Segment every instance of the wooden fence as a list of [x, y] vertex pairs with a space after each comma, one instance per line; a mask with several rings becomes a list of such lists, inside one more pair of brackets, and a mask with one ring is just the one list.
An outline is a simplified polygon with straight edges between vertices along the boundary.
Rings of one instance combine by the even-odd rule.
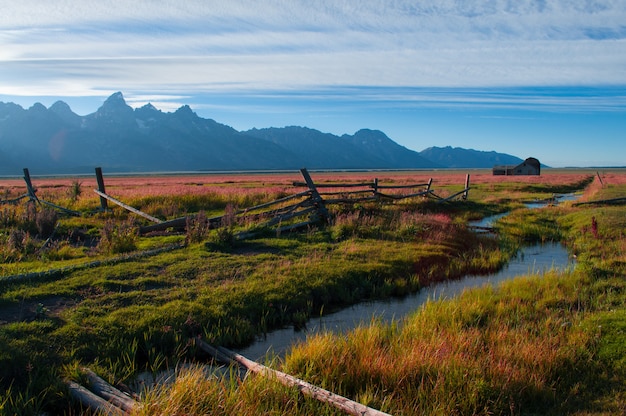
[[[395, 201], [416, 197], [433, 198], [439, 202], [447, 202], [458, 197], [464, 200], [468, 198], [469, 186], [469, 173], [466, 177], [464, 189], [452, 195], [444, 197], [437, 195], [432, 188], [432, 178], [423, 183], [396, 185], [380, 184], [377, 178], [370, 182], [352, 183], [315, 183], [306, 168], [300, 169], [304, 182], [293, 182], [293, 186], [307, 189], [289, 196], [265, 203], [210, 218], [204, 218], [198, 214], [190, 215], [169, 220], [161, 220], [129, 205], [107, 194], [102, 169], [98, 166], [95, 171], [98, 188], [93, 191], [100, 197], [100, 212], [109, 210], [109, 203], [115, 204], [154, 223], [139, 228], [140, 235], [170, 230], [183, 231], [194, 221], [205, 220], [207, 228], [218, 228], [237, 223], [255, 224], [250, 231], [240, 233], [235, 236], [240, 239], [254, 235], [255, 231], [274, 227], [277, 233], [290, 231], [330, 222], [331, 218], [327, 206], [333, 204], [351, 204], [370, 201]], [[15, 203], [24, 198], [41, 205], [47, 205], [65, 214], [79, 216], [81, 213], [56, 205], [38, 198], [32, 183], [28, 169], [24, 169], [24, 180], [26, 184], [27, 192], [18, 198], [4, 203]]]

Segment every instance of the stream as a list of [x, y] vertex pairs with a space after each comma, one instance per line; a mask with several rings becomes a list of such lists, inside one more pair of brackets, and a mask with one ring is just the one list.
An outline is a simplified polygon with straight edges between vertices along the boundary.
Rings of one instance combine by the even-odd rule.
[[[489, 285], [495, 285], [522, 275], [541, 275], [549, 270], [565, 270], [575, 267], [575, 262], [561, 243], [546, 243], [524, 247], [498, 272], [485, 275], [469, 275], [457, 280], [446, 281], [422, 288], [419, 292], [400, 298], [363, 302], [333, 313], [310, 319], [304, 329], [297, 330], [292, 327], [287, 327], [259, 336], [251, 345], [235, 352], [255, 361], [263, 362], [266, 357], [284, 357], [285, 353], [294, 345], [305, 340], [310, 335], [322, 332], [345, 333], [359, 326], [368, 324], [373, 320], [388, 323], [400, 320], [413, 313], [426, 303], [433, 300], [446, 299], [457, 296], [467, 289]], [[177, 369], [170, 369], [155, 376], [149, 372], [141, 373], [131, 385], [134, 391], [139, 392], [156, 384], [173, 382]], [[492, 216], [469, 224], [475, 227], [489, 228], [497, 220], [507, 213]], [[555, 197], [556, 202], [577, 199], [572, 193]], [[526, 204], [527, 208], [540, 208], [546, 205], [545, 201]], [[208, 372], [223, 371], [222, 367], [207, 366]]]
[[[240, 354], [255, 361], [261, 361], [268, 356], [284, 356], [290, 347], [305, 340], [307, 336], [321, 332], [343, 333], [351, 330], [358, 326], [367, 324], [373, 320], [389, 323], [394, 320], [398, 321], [415, 311], [422, 305], [430, 300], [446, 299], [457, 296], [466, 289], [488, 285], [494, 285], [521, 275], [535, 274], [540, 275], [549, 270], [563, 270], [575, 267], [575, 262], [560, 243], [545, 243], [525, 247], [500, 271], [486, 275], [469, 275], [459, 279], [434, 284], [406, 297], [364, 302], [330, 314], [310, 319], [304, 329], [299, 330], [289, 327], [273, 331], [259, 337], [248, 347], [236, 351]], [[470, 224], [479, 227], [491, 227], [493, 222], [507, 214], [498, 214]], [[544, 203], [526, 204], [530, 208], [539, 208], [546, 205]], [[569, 195], [559, 196], [560, 200], [571, 200], [576, 197]]]

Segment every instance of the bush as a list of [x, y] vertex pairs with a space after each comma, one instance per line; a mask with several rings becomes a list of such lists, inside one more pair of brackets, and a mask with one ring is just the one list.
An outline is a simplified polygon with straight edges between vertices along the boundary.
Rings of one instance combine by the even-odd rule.
[[200, 211], [199, 213], [192, 217], [187, 217], [186, 226], [186, 244], [195, 243], [200, 242], [206, 239], [209, 233], [210, 229], [210, 225], [207, 217], [204, 211]]
[[55, 229], [57, 224], [58, 216], [57, 212], [52, 209], [45, 208], [35, 214], [35, 224], [37, 231], [38, 235], [42, 238], [47, 238], [51, 236]]
[[111, 220], [107, 220], [105, 223], [101, 233], [101, 239], [97, 247], [103, 252], [112, 254], [119, 253], [124, 253], [134, 251], [137, 247], [137, 230], [134, 221], [130, 220], [124, 222], [118, 225]]

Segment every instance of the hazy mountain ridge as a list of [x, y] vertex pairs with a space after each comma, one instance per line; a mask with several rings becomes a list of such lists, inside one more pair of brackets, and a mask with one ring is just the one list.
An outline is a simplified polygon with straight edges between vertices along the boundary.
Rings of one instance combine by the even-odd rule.
[[480, 152], [456, 148], [429, 148], [422, 152], [416, 152], [399, 145], [380, 131], [363, 129], [352, 135], [339, 136], [304, 127], [292, 126], [280, 128], [253, 129], [241, 132], [211, 119], [201, 118], [186, 105], [173, 112], [162, 112], [150, 104], [134, 109], [126, 104], [122, 94], [118, 92], [110, 96], [96, 112], [83, 116], [76, 115], [66, 103], [59, 101], [47, 108], [38, 102], [27, 109], [12, 103], [0, 103], [0, 174], [17, 175], [26, 166], [35, 174], [91, 173], [97, 165], [110, 172], [133, 172], [297, 169], [303, 167], [314, 169], [405, 169], [461, 167], [490, 167], [494, 164], [513, 164], [522, 159], [493, 152]]
[[430, 147], [420, 152], [423, 157], [435, 163], [451, 168], [479, 168], [492, 167], [495, 165], [516, 165], [524, 161], [514, 156], [493, 151], [479, 151], [472, 149], [467, 149], [456, 147], [447, 146], [445, 147]]

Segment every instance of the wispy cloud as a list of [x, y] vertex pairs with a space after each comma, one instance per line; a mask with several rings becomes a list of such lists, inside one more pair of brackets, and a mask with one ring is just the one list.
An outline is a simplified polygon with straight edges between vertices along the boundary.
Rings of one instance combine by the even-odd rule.
[[626, 84], [626, 3], [620, 0], [599, 0], [592, 2], [561, 0], [540, 0], [456, 2], [451, 0], [409, 1], [370, 0], [361, 2], [330, 0], [284, 2], [276, 0], [188, 1], [184, 2], [140, 0], [123, 4], [112, 0], [78, 2], [67, 0], [48, 2], [25, 0], [18, 3], [1, 0], [0, 29], [0, 93], [30, 95], [65, 94], [106, 94], [112, 91], [150, 91], [161, 94], [186, 95], [192, 92], [308, 89], [349, 86], [384, 87], [464, 87]]

